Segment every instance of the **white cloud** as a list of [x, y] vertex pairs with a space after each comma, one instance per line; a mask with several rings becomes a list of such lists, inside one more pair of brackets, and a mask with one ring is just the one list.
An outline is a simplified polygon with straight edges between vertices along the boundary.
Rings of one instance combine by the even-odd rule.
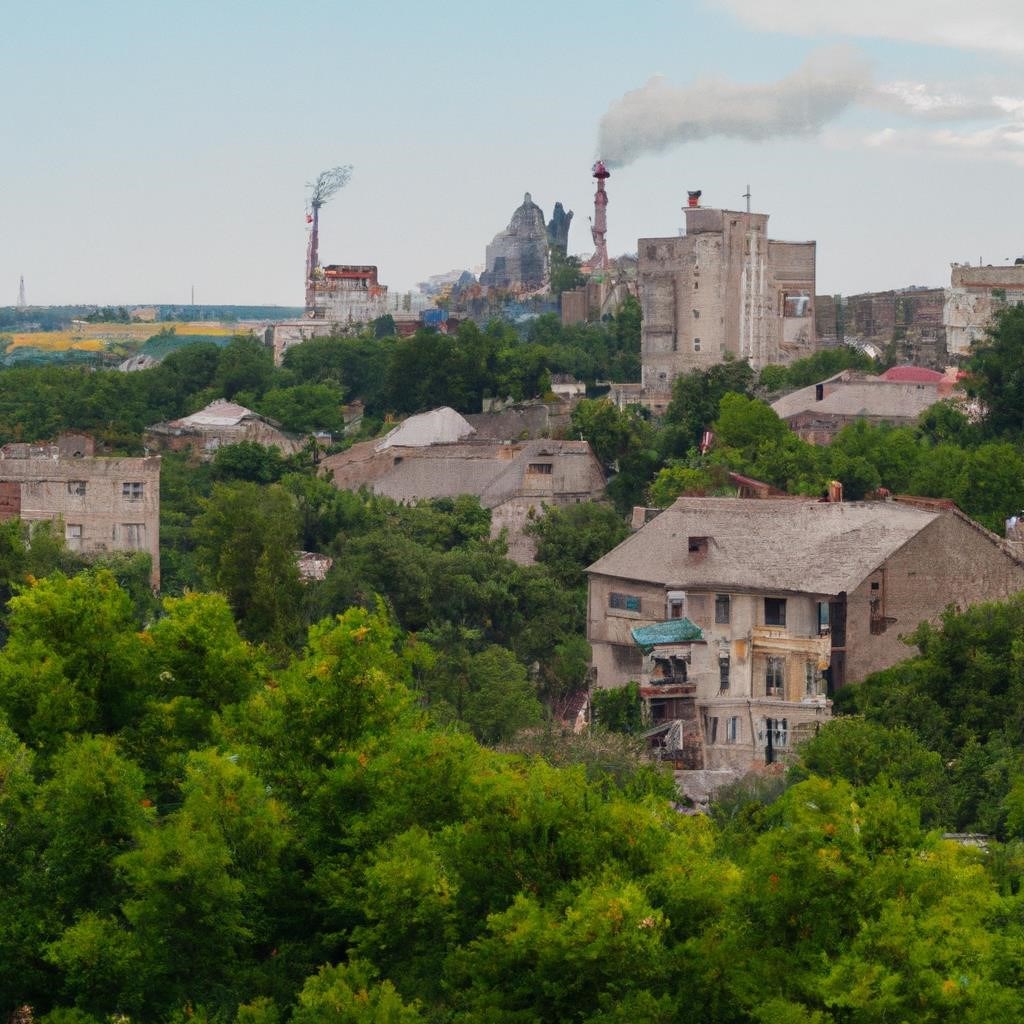
[[835, 133], [827, 141], [833, 146], [848, 147], [858, 145], [899, 153], [930, 154], [937, 156], [956, 156], [970, 159], [1005, 160], [1024, 167], [1024, 124], [1006, 124], [970, 131], [956, 131], [947, 128], [931, 130], [917, 129], [897, 130], [890, 127], [855, 140]]
[[1024, 11], [1021, 0], [963, 0], [954, 4], [951, 0], [860, 0], [856, 4], [832, 0], [708, 0], [715, 6], [728, 10], [744, 23], [756, 29], [804, 36], [826, 34], [883, 38], [972, 50], [993, 51], [1011, 54], [1024, 54]]

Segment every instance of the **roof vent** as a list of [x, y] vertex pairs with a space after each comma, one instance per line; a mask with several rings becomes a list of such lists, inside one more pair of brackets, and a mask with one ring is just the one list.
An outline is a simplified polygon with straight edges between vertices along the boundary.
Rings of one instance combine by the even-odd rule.
[[707, 554], [709, 541], [709, 537], [705, 536], [688, 536], [688, 550], [690, 554], [698, 556]]

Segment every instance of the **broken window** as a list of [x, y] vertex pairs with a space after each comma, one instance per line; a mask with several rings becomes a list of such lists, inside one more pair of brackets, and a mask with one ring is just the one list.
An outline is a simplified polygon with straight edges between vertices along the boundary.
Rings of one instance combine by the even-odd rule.
[[715, 599], [715, 620], [716, 624], [728, 624], [730, 621], [730, 596], [727, 594], [716, 594]]
[[817, 609], [818, 631], [819, 636], [825, 636], [829, 635], [830, 629], [830, 607], [829, 602], [817, 602]]
[[807, 661], [805, 667], [805, 695], [809, 697], [813, 697], [818, 695], [818, 672], [816, 663], [813, 661]]
[[704, 536], [688, 536], [688, 552], [695, 554], [706, 554], [708, 549], [708, 537]]
[[731, 716], [726, 721], [726, 734], [725, 739], [726, 743], [735, 743], [739, 741], [740, 735], [739, 716]]
[[142, 549], [145, 545], [146, 535], [146, 529], [145, 524], [139, 523], [131, 523], [129, 524], [121, 524], [120, 531], [120, 538], [122, 543], [126, 548], [134, 550]]
[[707, 725], [706, 732], [709, 744], [715, 744], [717, 740], [718, 717], [711, 717], [707, 719]]
[[786, 599], [768, 598], [764, 598], [764, 625], [786, 626]]
[[144, 482], [134, 481], [127, 481], [122, 483], [122, 498], [129, 500], [141, 500], [144, 496]]
[[730, 683], [730, 658], [726, 656], [719, 659], [720, 690], [728, 690]]
[[83, 533], [81, 524], [73, 524], [69, 523], [65, 525], [65, 539], [67, 546], [70, 550], [80, 550]]
[[769, 656], [766, 660], [765, 690], [766, 696], [783, 696], [785, 684], [785, 658], [776, 656]]
[[82, 480], [69, 480], [67, 483], [67, 494], [75, 496], [84, 496], [86, 493], [86, 481]]
[[527, 469], [528, 473], [543, 475], [551, 475], [553, 470], [553, 463], [529, 463]]
[[774, 751], [788, 747], [788, 724], [786, 718], [765, 718], [765, 727], [766, 761], [771, 764], [774, 760]]
[[632, 595], [614, 592], [609, 595], [609, 608], [634, 612], [640, 613], [641, 609], [641, 598], [636, 595]]

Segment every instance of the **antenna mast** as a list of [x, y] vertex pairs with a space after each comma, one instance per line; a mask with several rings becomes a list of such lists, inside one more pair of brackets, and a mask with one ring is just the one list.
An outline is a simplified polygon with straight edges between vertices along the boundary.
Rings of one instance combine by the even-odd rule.
[[310, 190], [309, 205], [311, 212], [307, 213], [307, 222], [310, 226], [310, 236], [307, 249], [305, 303], [307, 315], [311, 316], [315, 315], [315, 281], [319, 268], [318, 243], [318, 228], [319, 210], [333, 195], [347, 184], [351, 176], [351, 165], [342, 165], [321, 172], [314, 181], [306, 183]]
[[746, 191], [741, 198], [745, 198], [746, 202], [746, 212], [749, 214], [751, 211], [751, 197], [750, 186], [748, 183], [746, 187]]

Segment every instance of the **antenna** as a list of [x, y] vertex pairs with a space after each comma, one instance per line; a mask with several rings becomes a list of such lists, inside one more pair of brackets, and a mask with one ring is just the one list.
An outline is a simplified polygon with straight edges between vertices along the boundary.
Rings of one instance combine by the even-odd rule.
[[314, 181], [306, 183], [310, 193], [309, 203], [312, 213], [307, 215], [307, 221], [311, 226], [306, 265], [306, 310], [308, 315], [315, 315], [314, 281], [319, 267], [318, 244], [318, 221], [320, 208], [350, 180], [352, 169], [351, 165], [340, 165], [321, 172]]
[[746, 191], [741, 198], [745, 198], [746, 202], [746, 212], [749, 214], [751, 211], [751, 196], [750, 187], [749, 182], [746, 186]]
[[17, 310], [23, 310], [27, 308], [26, 293], [25, 284], [23, 275], [20, 276], [17, 306]]

